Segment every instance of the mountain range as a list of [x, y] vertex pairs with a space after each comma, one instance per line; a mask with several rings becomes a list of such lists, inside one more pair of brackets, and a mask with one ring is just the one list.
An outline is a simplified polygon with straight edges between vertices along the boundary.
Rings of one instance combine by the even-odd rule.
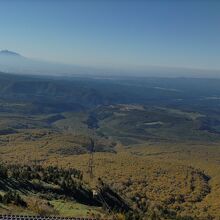
[[36, 59], [26, 57], [16, 52], [7, 50], [1, 50], [0, 53], [0, 72], [11, 73], [34, 75], [54, 75], [52, 76], [59, 75], [64, 75], [66, 76], [74, 74], [86, 74], [90, 72], [91, 72], [91, 68], [77, 66], [75, 65], [64, 64], [55, 62], [44, 61]]
[[0, 50], [0, 72], [11, 73], [25, 74], [38, 75], [54, 75], [63, 76], [80, 75], [113, 76], [127, 76], [150, 77], [178, 77], [213, 78], [220, 78], [220, 70], [205, 70], [189, 68], [169, 67], [151, 66], [147, 66], [143, 68], [126, 68], [122, 69], [115, 67], [93, 67], [76, 65], [68, 64], [64, 64], [57, 62], [52, 62], [39, 60], [26, 57], [16, 52], [7, 50]]

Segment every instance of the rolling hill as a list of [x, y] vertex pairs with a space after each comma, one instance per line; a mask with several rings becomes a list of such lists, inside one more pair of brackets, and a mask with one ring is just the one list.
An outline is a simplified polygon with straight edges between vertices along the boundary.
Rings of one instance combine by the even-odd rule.
[[[99, 183], [99, 177], [112, 189], [106, 188], [106, 195], [109, 199], [109, 203], [115, 203], [109, 198], [118, 194], [133, 211], [124, 213], [117, 209], [121, 217], [131, 219], [136, 216], [136, 219], [214, 219], [219, 217], [219, 201], [220, 189], [219, 185], [220, 125], [220, 81], [209, 79], [166, 78], [110, 77], [86, 76], [62, 77], [17, 75], [0, 73], [0, 153], [2, 166], [9, 166], [6, 179], [0, 176], [0, 190], [2, 198], [0, 202], [0, 211], [6, 213], [24, 213], [35, 214], [39, 211], [30, 208], [39, 204], [52, 214], [56, 214], [58, 208], [60, 215], [69, 216], [77, 213], [105, 215], [106, 211], [101, 206], [85, 202], [88, 198], [93, 187]], [[28, 167], [40, 166], [48, 172], [49, 167], [58, 167], [63, 170], [73, 169], [83, 173], [83, 182], [75, 192], [85, 198], [83, 201], [60, 192], [59, 181], [55, 183], [45, 179], [41, 180], [41, 189], [35, 189], [37, 180], [33, 179], [24, 182], [12, 175], [10, 169], [16, 164], [21, 173]], [[95, 139], [94, 162], [94, 183], [90, 179], [88, 173], [89, 146], [91, 137]], [[7, 204], [3, 202], [8, 198], [17, 197], [16, 201]], [[20, 206], [18, 202], [25, 202], [32, 201], [32, 205]]]

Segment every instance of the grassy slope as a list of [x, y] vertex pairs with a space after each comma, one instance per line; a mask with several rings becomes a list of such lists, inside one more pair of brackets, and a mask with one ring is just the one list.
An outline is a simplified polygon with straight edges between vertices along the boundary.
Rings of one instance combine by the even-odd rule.
[[[7, 191], [11, 190], [17, 192], [26, 203], [28, 207], [17, 206], [11, 203], [6, 205], [7, 204], [0, 203], [0, 214], [11, 214], [34, 215], [39, 215], [40, 213], [44, 213], [44, 215], [54, 215], [78, 217], [91, 217], [104, 216], [105, 214], [101, 207], [88, 205], [79, 203], [77, 199], [75, 200], [70, 196], [66, 194], [60, 194], [60, 187], [51, 183], [50, 184], [42, 181], [34, 180], [30, 181], [21, 179], [17, 180], [12, 177], [4, 178], [0, 177], [0, 195], [4, 195]], [[81, 195], [81, 199], [86, 196], [84, 191]], [[82, 188], [88, 187], [84, 185], [81, 185]], [[81, 193], [79, 188], [77, 193]], [[48, 202], [50, 203], [48, 206]]]
[[[220, 216], [219, 208], [220, 184], [220, 168], [219, 161], [220, 151], [218, 139], [218, 135], [205, 131], [197, 130], [199, 120], [205, 116], [192, 112], [186, 112], [172, 109], [144, 108], [139, 106], [121, 105], [113, 109], [103, 108], [96, 110], [99, 121], [98, 131], [115, 140], [123, 140], [122, 142], [127, 148], [121, 145], [116, 146], [117, 154], [108, 152], [100, 152], [95, 154], [95, 177], [101, 177], [116, 188], [125, 198], [130, 199], [138, 193], [144, 200], [163, 205], [167, 200], [183, 195], [187, 198], [185, 203], [176, 202], [168, 205], [169, 209], [174, 210], [181, 215], [188, 215], [204, 217], [209, 215]], [[21, 163], [34, 163], [35, 159], [45, 165], [56, 164], [63, 167], [74, 167], [85, 171], [85, 179], [90, 183], [86, 173], [88, 158], [86, 148], [88, 144], [85, 135], [90, 132], [85, 123], [89, 113], [85, 113], [61, 113], [65, 118], [48, 123], [47, 122], [54, 115], [37, 115], [25, 116], [21, 114], [8, 115], [5, 113], [1, 113], [0, 125], [2, 129], [6, 126], [16, 129], [17, 133], [0, 136], [0, 146], [1, 160]], [[61, 211], [63, 215], [69, 215], [69, 206], [74, 207], [70, 214], [88, 213], [90, 208], [73, 203], [65, 203]], [[190, 175], [197, 170], [204, 170], [212, 179], [206, 184], [200, 175]], [[110, 140], [103, 139], [107, 151], [112, 151], [107, 147], [112, 144]], [[195, 190], [192, 194], [190, 188], [192, 179], [194, 179]], [[207, 185], [212, 188], [210, 193], [204, 193], [204, 189]], [[18, 208], [7, 207], [12, 211], [21, 212]], [[59, 201], [53, 201], [55, 206], [59, 206]], [[215, 145], [210, 141], [215, 139]], [[197, 202], [198, 197], [203, 199]], [[1, 207], [2, 213], [5, 207]], [[100, 210], [91, 209], [95, 212]]]
[[[117, 154], [103, 153], [97, 153], [95, 156], [95, 177], [101, 176], [106, 181], [111, 184], [127, 198], [131, 198], [138, 193], [143, 197], [158, 204], [163, 204], [174, 196], [175, 198], [182, 194], [187, 198], [184, 203], [176, 202], [167, 206], [171, 209], [175, 210], [181, 215], [187, 215], [201, 217], [207, 217], [209, 214], [216, 217], [220, 216], [219, 208], [220, 184], [220, 169], [219, 160], [220, 152], [219, 143], [213, 146], [186, 144], [180, 145], [170, 144], [160, 145], [152, 144], [133, 147], [128, 149], [121, 149]], [[86, 171], [87, 155], [71, 156], [59, 161], [64, 166], [73, 166]], [[204, 193], [203, 189], [206, 189], [206, 185], [200, 175], [195, 177], [195, 188], [193, 192], [190, 190], [192, 177], [190, 172], [197, 170], [206, 172], [204, 173], [212, 178], [207, 184], [211, 189], [210, 193]], [[53, 163], [52, 157], [47, 163]], [[202, 200], [197, 200], [202, 194]], [[127, 184], [131, 181], [131, 185]]]

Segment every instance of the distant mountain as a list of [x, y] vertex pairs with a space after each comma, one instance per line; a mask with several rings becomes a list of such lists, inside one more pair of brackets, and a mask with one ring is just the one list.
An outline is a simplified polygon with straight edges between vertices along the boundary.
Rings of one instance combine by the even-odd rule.
[[91, 75], [100, 77], [107, 76], [105, 77], [120, 76], [126, 76], [149, 77], [184, 77], [207, 78], [220, 78], [220, 70], [205, 70], [185, 68], [159, 67], [160, 66], [150, 66], [142, 68], [129, 68], [129, 67], [122, 69], [115, 67], [110, 68], [106, 67], [100, 68], [81, 66], [78, 65], [64, 64], [57, 62], [50, 62], [29, 58], [22, 55], [16, 52], [7, 50], [0, 50], [0, 72], [13, 73], [33, 75], [54, 75], [66, 76], [77, 75]]
[[58, 76], [56, 75], [63, 76], [69, 76], [78, 74], [82, 75], [93, 74], [101, 74], [106, 71], [94, 68], [93, 68], [74, 65], [58, 63], [59, 62], [52, 62], [39, 60], [26, 57], [16, 52], [7, 50], [1, 50], [0, 53], [0, 72], [19, 74], [36, 75], [49, 75]]
[[15, 52], [7, 50], [1, 50], [0, 52], [0, 56], [16, 56], [21, 57], [21, 55]]
[[63, 74], [67, 75], [69, 74], [84, 73], [86, 72], [86, 68], [76, 67], [76, 66], [57, 63], [43, 61], [35, 59], [25, 57], [16, 52], [7, 50], [1, 50], [0, 53], [0, 72], [13, 73], [23, 74], [34, 75], [63, 75]]

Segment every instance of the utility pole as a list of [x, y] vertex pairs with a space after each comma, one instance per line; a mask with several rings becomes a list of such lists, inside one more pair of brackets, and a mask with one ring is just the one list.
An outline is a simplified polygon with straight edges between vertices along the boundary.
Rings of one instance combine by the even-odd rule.
[[94, 152], [95, 144], [93, 139], [91, 137], [90, 139], [89, 154], [88, 170], [89, 175], [91, 180], [93, 180], [94, 175], [93, 172], [93, 166], [94, 168], [93, 160]]

